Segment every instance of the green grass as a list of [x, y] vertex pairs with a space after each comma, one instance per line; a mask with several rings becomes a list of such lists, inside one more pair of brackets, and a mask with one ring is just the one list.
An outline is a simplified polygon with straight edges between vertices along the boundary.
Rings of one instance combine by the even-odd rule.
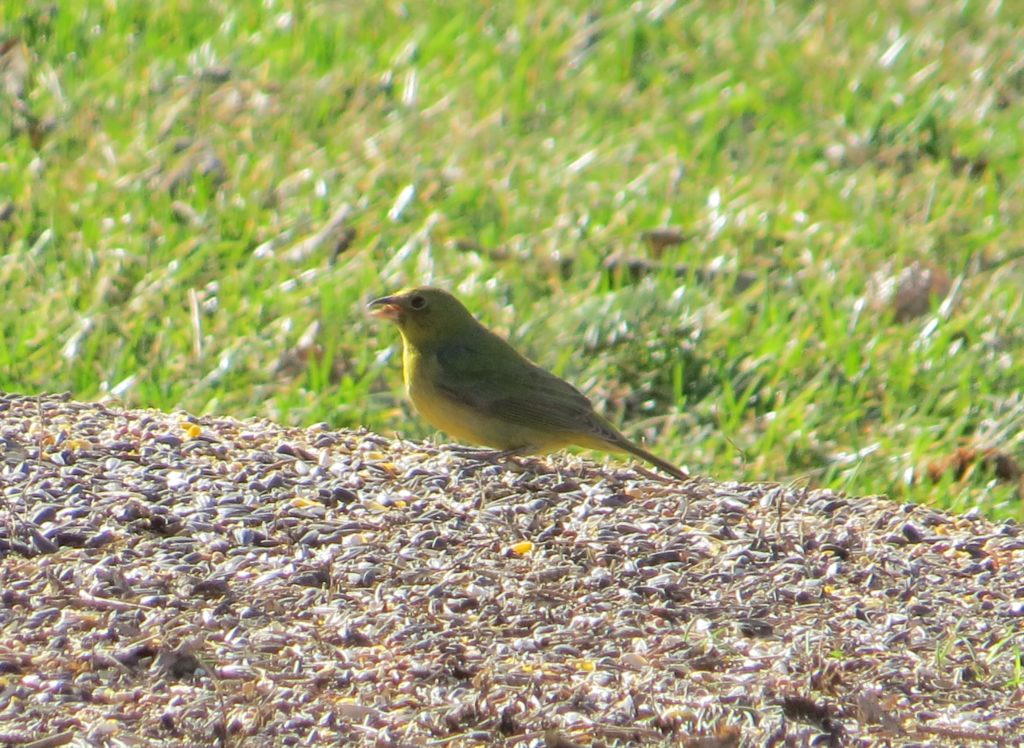
[[[1024, 254], [1022, 7], [1009, 3], [849, 3], [758, 2], [359, 3], [355, 2], [15, 3], [0, 6], [0, 198], [1, 388], [23, 392], [68, 390], [81, 399], [114, 392], [131, 405], [372, 428], [418, 438], [432, 433], [401, 400], [395, 331], [365, 317], [364, 302], [379, 292], [425, 281], [453, 288], [482, 319], [593, 396], [601, 408], [665, 456], [722, 479], [796, 481], [1023, 518], [1019, 487], [979, 463], [963, 477], [927, 478], [926, 466], [965, 445], [1021, 457]], [[882, 293], [886, 282], [917, 266], [944, 272], [957, 292], [950, 304], [937, 295], [916, 315], [901, 315]], [[331, 240], [298, 259], [288, 253], [347, 203], [355, 238], [339, 253]], [[642, 232], [667, 226], [680, 228], [686, 240], [656, 252]], [[607, 269], [611, 255], [651, 261], [648, 273]]]

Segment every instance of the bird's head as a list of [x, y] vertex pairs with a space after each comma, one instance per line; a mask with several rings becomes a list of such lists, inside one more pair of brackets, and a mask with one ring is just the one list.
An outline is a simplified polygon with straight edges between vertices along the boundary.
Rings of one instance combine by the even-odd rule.
[[376, 299], [369, 303], [370, 315], [396, 323], [406, 341], [417, 347], [433, 344], [452, 336], [457, 336], [477, 324], [472, 315], [460, 301], [445, 290], [431, 287], [418, 287], [402, 290], [394, 294]]

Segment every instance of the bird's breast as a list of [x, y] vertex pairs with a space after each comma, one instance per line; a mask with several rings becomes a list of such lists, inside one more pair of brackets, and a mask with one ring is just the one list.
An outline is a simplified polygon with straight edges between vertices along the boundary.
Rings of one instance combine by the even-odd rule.
[[417, 412], [432, 426], [445, 432], [458, 440], [474, 444], [488, 444], [476, 425], [480, 417], [471, 408], [453, 401], [444, 394], [437, 385], [443, 373], [435, 355], [422, 352], [406, 344], [403, 359], [403, 368], [406, 391]]
[[459, 441], [505, 450], [522, 449], [529, 451], [546, 451], [564, 446], [571, 440], [541, 432], [528, 426], [500, 419], [478, 407], [454, 399], [439, 386], [445, 373], [436, 357], [406, 345], [403, 357], [403, 368], [406, 391], [417, 412], [431, 425]]

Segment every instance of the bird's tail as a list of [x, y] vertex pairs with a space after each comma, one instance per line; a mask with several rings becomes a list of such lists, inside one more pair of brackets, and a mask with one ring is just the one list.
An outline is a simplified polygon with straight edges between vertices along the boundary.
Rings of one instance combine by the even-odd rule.
[[690, 478], [689, 474], [674, 465], [650, 452], [627, 439], [623, 438], [617, 445], [622, 449], [648, 462], [668, 474], [679, 480], [687, 480]]

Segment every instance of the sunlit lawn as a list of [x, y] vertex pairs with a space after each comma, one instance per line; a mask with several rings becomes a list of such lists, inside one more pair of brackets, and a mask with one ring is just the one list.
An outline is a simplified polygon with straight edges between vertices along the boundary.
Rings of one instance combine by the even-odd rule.
[[22, 392], [63, 391], [87, 400], [113, 394], [129, 405], [351, 426], [423, 438], [433, 433], [403, 402], [395, 331], [364, 315], [369, 297], [415, 282], [443, 284], [539, 362], [575, 382], [631, 434], [687, 468], [722, 479], [795, 481], [1022, 518], [1019, 469], [1024, 413], [1020, 390], [1024, 352], [1024, 180], [1024, 6], [1011, 3], [594, 2], [524, 3], [29, 2], [0, 5], [0, 294], [0, 388]]

